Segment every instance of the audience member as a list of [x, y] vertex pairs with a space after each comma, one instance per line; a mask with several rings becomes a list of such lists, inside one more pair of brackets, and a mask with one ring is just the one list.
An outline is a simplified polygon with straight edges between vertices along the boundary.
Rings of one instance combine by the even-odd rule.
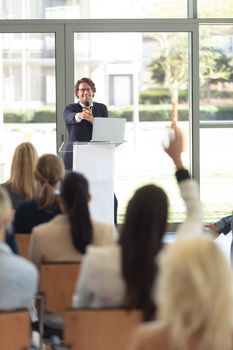
[[32, 263], [21, 257], [14, 255], [8, 245], [4, 243], [5, 237], [5, 231], [11, 220], [12, 214], [11, 202], [8, 194], [5, 189], [1, 187], [0, 190], [0, 268], [0, 310], [9, 310], [26, 308], [30, 308], [37, 289], [38, 273], [35, 267]]
[[12, 202], [13, 207], [14, 211], [22, 201], [33, 199], [37, 193], [37, 182], [34, 175], [35, 168], [38, 157], [37, 151], [33, 145], [29, 142], [25, 142], [18, 145], [15, 150], [11, 166], [11, 172], [9, 180], [2, 185], [8, 192]]
[[233, 215], [229, 215], [222, 218], [215, 223], [206, 224], [205, 227], [213, 232], [218, 235], [221, 233], [225, 234], [225, 235], [229, 233], [231, 231], [231, 227], [233, 220]]
[[61, 192], [59, 198], [60, 206], [62, 213], [49, 222], [38, 226], [33, 229], [31, 241], [31, 259], [38, 267], [42, 261], [81, 261], [83, 253], [85, 254], [87, 245], [91, 243], [95, 245], [104, 245], [113, 243], [116, 239], [116, 231], [113, 225], [97, 222], [91, 219], [88, 204], [90, 198], [88, 182], [86, 178], [81, 174], [73, 172], [69, 172], [65, 177], [61, 185]]
[[173, 350], [177, 349], [188, 350], [194, 349], [197, 350], [233, 350], [233, 327], [232, 323], [233, 301], [232, 278], [230, 269], [224, 256], [212, 239], [204, 236], [200, 236], [192, 239], [180, 240], [171, 245], [162, 252], [159, 258], [159, 268], [160, 272], [157, 284], [157, 295], [158, 315], [159, 321], [140, 326], [136, 332], [133, 340], [131, 350]]
[[19, 205], [15, 213], [14, 224], [14, 228], [16, 233], [31, 233], [33, 227], [42, 223], [46, 222], [50, 220], [60, 212], [59, 206], [58, 206], [56, 198], [57, 196], [56, 192], [59, 185], [64, 175], [64, 167], [63, 162], [60, 158], [53, 154], [43, 154], [38, 160], [36, 167], [34, 176], [38, 182], [38, 195], [33, 199], [29, 201], [24, 202]]
[[[13, 207], [13, 213], [21, 202], [32, 199], [36, 195], [37, 191], [37, 182], [34, 176], [35, 165], [37, 161], [38, 157], [37, 151], [33, 145], [29, 142], [25, 142], [18, 145], [15, 150], [11, 166], [11, 172], [9, 180], [1, 185], [7, 190], [11, 200]], [[15, 238], [15, 233], [12, 225], [9, 225], [6, 230], [5, 241], [10, 247], [14, 253], [18, 254], [18, 249], [17, 242]]]
[[[108, 247], [96, 247], [90, 246], [83, 260], [81, 272], [76, 288], [73, 299], [73, 306], [82, 307], [114, 307], [118, 306], [130, 308], [142, 308], [144, 315], [144, 319], [148, 321], [154, 318], [155, 310], [155, 306], [153, 298], [153, 292], [158, 268], [155, 259], [161, 248], [167, 220], [168, 203], [166, 195], [162, 189], [154, 185], [147, 185], [137, 190], [132, 198], [129, 202], [126, 212], [125, 222], [120, 237], [119, 243]], [[173, 123], [175, 138], [170, 143], [166, 151], [173, 161], [176, 167], [176, 177], [180, 187], [181, 195], [186, 203], [187, 211], [187, 217], [185, 222], [179, 229], [179, 235], [187, 235], [191, 232], [196, 233], [201, 231], [202, 227], [202, 214], [197, 185], [194, 181], [191, 180], [188, 172], [184, 167], [181, 158], [181, 154], [183, 150], [183, 135], [180, 129]]]

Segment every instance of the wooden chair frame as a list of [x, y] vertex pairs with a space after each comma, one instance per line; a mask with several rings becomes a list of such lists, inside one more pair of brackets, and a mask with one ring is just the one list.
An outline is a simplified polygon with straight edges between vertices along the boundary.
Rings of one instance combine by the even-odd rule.
[[112, 309], [72, 309], [65, 311], [64, 336], [64, 341], [65, 345], [70, 346], [74, 350], [88, 350], [92, 349], [99, 350], [126, 350], [128, 349], [132, 333], [136, 326], [142, 322], [142, 312], [138, 310]]
[[0, 350], [21, 350], [28, 349], [31, 345], [31, 336], [32, 332], [31, 327], [30, 315], [28, 310], [14, 310], [10, 311], [0, 311]]
[[39, 293], [44, 296], [44, 310], [50, 312], [58, 314], [63, 315], [66, 308], [70, 308], [72, 304], [72, 298], [75, 288], [77, 280], [80, 270], [80, 263], [76, 262], [49, 262], [41, 264], [40, 268], [40, 272]]
[[18, 245], [19, 255], [27, 259], [29, 259], [30, 243], [30, 241], [31, 235], [27, 233], [16, 233], [15, 236], [16, 240]]

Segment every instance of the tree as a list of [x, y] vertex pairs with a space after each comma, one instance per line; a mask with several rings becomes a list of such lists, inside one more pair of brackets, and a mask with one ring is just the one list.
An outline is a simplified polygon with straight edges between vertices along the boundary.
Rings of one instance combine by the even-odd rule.
[[183, 84], [187, 85], [188, 75], [188, 36], [184, 37], [183, 33], [163, 33], [159, 34], [156, 34], [156, 39], [159, 44], [159, 48], [157, 47], [156, 51], [160, 53], [155, 57], [149, 65], [151, 72], [151, 78], [156, 82], [162, 84], [170, 90], [172, 107], [172, 120], [178, 120], [178, 108], [179, 90]]
[[210, 102], [210, 84], [213, 83], [230, 81], [231, 71], [232, 73], [232, 68], [230, 63], [230, 59], [221, 51], [212, 47], [202, 47], [200, 51], [200, 82], [202, 85], [206, 85], [207, 89], [207, 93], [208, 105]]
[[[157, 43], [156, 51], [153, 60], [149, 63], [149, 68], [151, 72], [151, 77], [154, 82], [162, 84], [170, 90], [172, 105], [172, 120], [177, 120], [178, 116], [178, 108], [179, 90], [183, 85], [187, 86], [188, 76], [188, 37], [185, 38], [181, 33], [162, 33], [160, 34], [155, 34], [154, 38]], [[211, 83], [231, 81], [233, 76], [231, 60], [219, 49], [207, 46], [200, 48], [200, 82], [207, 87], [208, 102], [210, 98], [210, 85]]]

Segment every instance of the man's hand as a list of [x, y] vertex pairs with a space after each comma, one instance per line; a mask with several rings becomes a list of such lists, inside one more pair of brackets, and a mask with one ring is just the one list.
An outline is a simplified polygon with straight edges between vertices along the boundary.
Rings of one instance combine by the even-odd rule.
[[83, 111], [80, 114], [80, 118], [86, 120], [92, 124], [93, 124], [94, 118], [90, 108], [88, 107], [83, 107]]
[[205, 224], [205, 229], [209, 230], [216, 234], [217, 235], [218, 235], [222, 232], [221, 231], [217, 225], [216, 224], [212, 224], [213, 223], [209, 224]]

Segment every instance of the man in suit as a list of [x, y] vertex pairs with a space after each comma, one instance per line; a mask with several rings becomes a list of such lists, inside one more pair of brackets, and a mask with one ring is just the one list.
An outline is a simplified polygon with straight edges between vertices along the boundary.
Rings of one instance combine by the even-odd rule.
[[[73, 166], [73, 142], [79, 141], [80, 142], [87, 142], [91, 140], [92, 136], [92, 131], [94, 118], [101, 117], [108, 117], [108, 111], [106, 105], [93, 101], [94, 96], [96, 91], [96, 87], [93, 81], [88, 78], [84, 77], [76, 82], [74, 89], [75, 95], [78, 99], [77, 103], [73, 103], [66, 106], [63, 114], [66, 126], [68, 131], [69, 137], [69, 142], [66, 149], [64, 160], [66, 170], [72, 170]], [[117, 224], [117, 212], [118, 202], [116, 197], [114, 193], [114, 220], [116, 226]]]
[[80, 142], [87, 142], [91, 140], [92, 136], [92, 130], [94, 118], [99, 117], [108, 117], [108, 111], [106, 105], [97, 102], [93, 102], [93, 100], [96, 90], [95, 84], [91, 79], [87, 78], [82, 78], [76, 82], [74, 89], [75, 95], [78, 99], [77, 103], [73, 103], [66, 106], [63, 114], [66, 126], [68, 131], [69, 137], [69, 142], [64, 159], [66, 170], [72, 170], [72, 166], [73, 160], [72, 154], [73, 142], [79, 141]]

